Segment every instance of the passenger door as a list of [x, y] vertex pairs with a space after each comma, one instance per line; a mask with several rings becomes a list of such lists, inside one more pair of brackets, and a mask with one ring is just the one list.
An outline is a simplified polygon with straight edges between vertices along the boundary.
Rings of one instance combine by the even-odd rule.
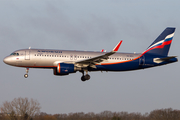
[[139, 67], [142, 68], [144, 67], [145, 61], [145, 57], [143, 56], [139, 58]]
[[30, 50], [26, 50], [25, 53], [25, 60], [30, 60]]

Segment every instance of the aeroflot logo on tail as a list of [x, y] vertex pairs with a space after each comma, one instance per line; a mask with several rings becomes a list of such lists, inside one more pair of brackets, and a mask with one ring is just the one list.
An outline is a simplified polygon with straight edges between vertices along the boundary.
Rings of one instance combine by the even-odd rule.
[[36, 51], [38, 52], [42, 52], [55, 53], [62, 53], [62, 51], [53, 51], [41, 50]]

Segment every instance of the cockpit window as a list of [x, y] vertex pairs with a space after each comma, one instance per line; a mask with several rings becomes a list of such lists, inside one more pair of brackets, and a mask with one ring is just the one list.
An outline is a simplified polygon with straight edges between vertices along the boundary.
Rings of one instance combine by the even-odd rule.
[[19, 53], [12, 53], [9, 55], [19, 56]]

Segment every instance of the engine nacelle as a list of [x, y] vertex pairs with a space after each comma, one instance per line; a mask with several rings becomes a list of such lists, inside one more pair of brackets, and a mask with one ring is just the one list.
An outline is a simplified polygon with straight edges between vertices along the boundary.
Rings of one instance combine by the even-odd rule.
[[60, 63], [57, 64], [57, 69], [54, 69], [54, 75], [69, 75], [67, 74], [72, 73], [76, 72], [74, 64]]

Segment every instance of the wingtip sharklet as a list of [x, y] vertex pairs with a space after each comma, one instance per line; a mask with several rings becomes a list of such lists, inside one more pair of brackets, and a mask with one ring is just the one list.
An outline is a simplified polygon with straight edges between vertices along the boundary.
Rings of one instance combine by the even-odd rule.
[[122, 42], [122, 39], [115, 47], [113, 50], [113, 52], [117, 52]]

